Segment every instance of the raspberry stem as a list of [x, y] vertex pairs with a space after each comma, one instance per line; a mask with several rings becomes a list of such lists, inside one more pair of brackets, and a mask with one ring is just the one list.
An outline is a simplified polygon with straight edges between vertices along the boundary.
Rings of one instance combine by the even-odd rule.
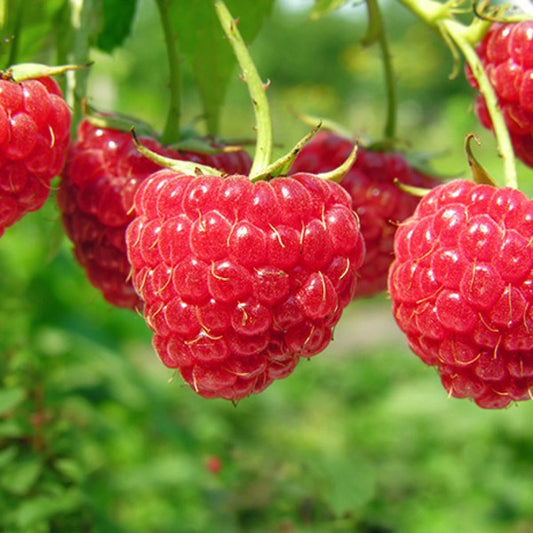
[[457, 47], [469, 65], [478, 83], [480, 92], [485, 99], [493, 125], [494, 132], [498, 146], [499, 152], [503, 162], [505, 181], [505, 185], [514, 188], [518, 188], [516, 166], [514, 152], [504, 118], [499, 108], [495, 92], [474, 48], [472, 37], [473, 29], [478, 36], [480, 30], [479, 23], [476, 18], [469, 27], [454, 19], [454, 13], [458, 11], [462, 0], [451, 0], [443, 4], [430, 0], [399, 0], [402, 4], [426, 23], [440, 31], [447, 44], [451, 43]]
[[[12, 65], [16, 63], [18, 54], [23, 16], [23, 3], [21, 2], [15, 9], [14, 22], [12, 32], [12, 36], [9, 41], [10, 44], [8, 62], [6, 66]], [[2, 8], [1, 6], [3, 20], [1, 27], [5, 30], [5, 25], [8, 19], [9, 11], [9, 7], [6, 2], [2, 2]]]
[[496, 95], [488, 77], [475, 50], [469, 41], [464, 35], [465, 27], [458, 22], [448, 19], [441, 22], [443, 29], [452, 39], [462, 53], [479, 85], [479, 90], [485, 99], [486, 104], [491, 118], [500, 154], [502, 158], [503, 162], [505, 181], [505, 185], [514, 188], [518, 188], [517, 175], [514, 153], [509, 133], [503, 116], [499, 107]]
[[[93, 0], [69, 0], [70, 13], [70, 25], [72, 29], [73, 37], [72, 49], [69, 55], [68, 60], [75, 64], [82, 65], [88, 64], [89, 58], [89, 34], [91, 14], [93, 7]], [[87, 92], [87, 86], [88, 72], [81, 70], [70, 70], [66, 72], [66, 84], [65, 99], [72, 110], [71, 133], [75, 135], [78, 124], [84, 114], [83, 109], [83, 101]]]
[[167, 53], [169, 73], [170, 103], [165, 126], [162, 134], [161, 141], [165, 144], [169, 144], [176, 142], [180, 139], [181, 99], [181, 78], [180, 59], [178, 41], [178, 37], [172, 26], [169, 11], [169, 0], [155, 0], [159, 11]]
[[237, 21], [232, 16], [222, 0], [214, 0], [214, 6], [224, 32], [233, 50], [241, 69], [241, 76], [247, 85], [254, 109], [257, 136], [256, 145], [250, 176], [252, 178], [263, 173], [271, 161], [273, 147], [272, 132], [272, 123], [266, 91], [268, 84], [263, 84], [243, 39], [237, 27]]
[[395, 80], [393, 67], [387, 38], [384, 26], [383, 17], [377, 0], [366, 0], [369, 16], [377, 34], [377, 42], [381, 52], [383, 69], [387, 100], [387, 105], [386, 120], [384, 130], [384, 137], [388, 139], [394, 139], [396, 132], [397, 104]]

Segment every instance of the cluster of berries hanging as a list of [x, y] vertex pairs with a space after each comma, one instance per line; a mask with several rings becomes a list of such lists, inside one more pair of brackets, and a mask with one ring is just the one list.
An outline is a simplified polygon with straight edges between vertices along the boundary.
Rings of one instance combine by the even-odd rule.
[[[153, 335], [153, 346], [165, 366], [176, 369], [193, 390], [201, 396], [235, 401], [261, 391], [277, 379], [288, 376], [300, 360], [324, 351], [344, 310], [353, 299], [389, 290], [395, 320], [405, 333], [410, 348], [425, 363], [438, 369], [444, 388], [455, 398], [472, 398], [482, 408], [498, 408], [533, 397], [533, 201], [514, 188], [457, 180], [443, 183], [412, 167], [402, 153], [359, 147], [354, 163], [355, 142], [328, 131], [321, 132], [278, 163], [258, 165], [243, 149], [226, 149], [224, 144], [204, 139], [210, 149], [204, 152], [178, 150], [146, 135], [136, 140], [128, 133], [85, 117], [78, 125], [75, 139], [70, 139], [71, 113], [56, 82], [47, 75], [14, 77], [9, 70], [0, 80], [0, 234], [27, 213], [39, 209], [50, 195], [52, 177], [61, 175], [57, 200], [64, 227], [88, 279], [112, 305], [141, 311]], [[517, 157], [533, 168], [533, 21], [493, 24], [475, 51], [492, 84]], [[481, 91], [476, 100], [476, 111], [483, 126], [494, 127], [486, 100]], [[240, 46], [233, 21], [225, 30], [233, 46]], [[481, 88], [469, 66], [466, 73], [473, 88]], [[429, 190], [422, 199], [408, 192], [409, 188]]]

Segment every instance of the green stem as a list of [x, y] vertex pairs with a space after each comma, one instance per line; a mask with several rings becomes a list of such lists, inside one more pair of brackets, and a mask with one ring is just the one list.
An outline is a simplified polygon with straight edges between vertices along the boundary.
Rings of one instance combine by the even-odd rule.
[[435, 26], [438, 21], [449, 16], [450, 12], [449, 6], [445, 3], [444, 4], [433, 0], [399, 0], [404, 6], [430, 26]]
[[214, 6], [225, 34], [231, 45], [240, 66], [243, 80], [246, 82], [253, 105], [257, 132], [255, 153], [250, 174], [251, 178], [262, 173], [268, 166], [271, 160], [273, 147], [273, 141], [272, 124], [268, 101], [266, 94], [266, 87], [261, 80], [245, 43], [237, 28], [237, 23], [233, 18], [222, 0], [214, 0]]
[[475, 50], [470, 42], [463, 34], [464, 26], [458, 22], [448, 19], [441, 22], [443, 28], [452, 39], [462, 53], [470, 67], [478, 83], [479, 89], [485, 100], [490, 115], [500, 154], [503, 161], [505, 184], [509, 187], [518, 188], [517, 172], [514, 152], [508, 130], [503, 115], [500, 110], [495, 92], [486, 72]]
[[[87, 65], [89, 62], [89, 37], [91, 13], [93, 8], [93, 0], [69, 0], [70, 10], [70, 24], [72, 31], [73, 38], [72, 49], [68, 58], [74, 65]], [[78, 123], [81, 121], [84, 113], [84, 100], [87, 93], [88, 69], [75, 69], [66, 72], [66, 88], [65, 97], [72, 110], [71, 134], [75, 135]]]
[[395, 79], [391, 56], [384, 25], [383, 17], [377, 0], [366, 0], [366, 2], [369, 14], [370, 22], [375, 28], [378, 44], [381, 52], [384, 77], [386, 92], [387, 110], [384, 131], [385, 138], [390, 139], [395, 138], [397, 117], [397, 101]]
[[500, 155], [503, 161], [505, 185], [514, 188], [518, 187], [515, 156], [507, 127], [503, 116], [499, 108], [496, 95], [488, 77], [474, 48], [473, 43], [483, 30], [478, 21], [474, 20], [470, 26], [466, 26], [454, 20], [453, 13], [457, 6], [457, 2], [438, 3], [433, 0], [399, 0], [402, 4], [426, 23], [440, 31], [444, 38], [449, 38], [461, 52], [471, 69], [478, 83], [479, 89], [485, 100], [491, 119]]
[[0, 0], [0, 27], [3, 31], [4, 30], [6, 29], [6, 25], [8, 12], [7, 0]]
[[161, 140], [166, 144], [171, 144], [180, 140], [181, 102], [181, 67], [178, 42], [178, 38], [171, 23], [171, 18], [169, 13], [170, 5], [169, 7], [170, 0], [156, 0], [156, 2], [159, 12], [166, 46], [169, 70], [170, 103], [166, 122]]
[[[15, 14], [13, 28], [13, 34], [11, 38], [10, 48], [9, 53], [8, 59], [6, 67], [16, 64], [19, 48], [20, 38], [23, 19], [23, 3], [19, 2], [16, 7], [14, 5]], [[4, 16], [6, 17], [6, 21], [9, 16], [8, 7], [9, 6], [3, 5]]]

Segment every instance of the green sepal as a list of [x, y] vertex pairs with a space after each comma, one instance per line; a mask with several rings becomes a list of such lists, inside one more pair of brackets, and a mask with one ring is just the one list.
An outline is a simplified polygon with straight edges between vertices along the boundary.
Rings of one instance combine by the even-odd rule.
[[209, 166], [189, 161], [179, 160], [166, 157], [156, 153], [140, 143], [134, 128], [131, 128], [134, 143], [138, 151], [143, 155], [155, 163], [163, 167], [188, 175], [206, 175], [221, 176], [225, 175], [221, 170]]
[[497, 187], [497, 185], [484, 168], [477, 160], [473, 154], [471, 147], [471, 143], [472, 139], [479, 145], [480, 143], [478, 139], [474, 134], [471, 133], [466, 136], [465, 143], [465, 150], [467, 158], [468, 164], [471, 170], [472, 178], [476, 184], [486, 184]]
[[340, 182], [345, 175], [352, 167], [355, 163], [359, 144], [355, 143], [353, 148], [348, 156], [343, 163], [336, 168], [330, 171], [317, 174], [317, 177], [331, 181]]
[[413, 196], [421, 198], [425, 196], [431, 189], [424, 188], [406, 184], [402, 183], [398, 178], [394, 178], [393, 181], [394, 185], [398, 187], [402, 191], [412, 195]]
[[65, 74], [68, 71], [85, 69], [91, 66], [92, 63], [84, 65], [72, 65], [72, 64], [56, 66], [52, 66], [36, 63], [23, 63], [14, 65], [3, 71], [1, 71], [0, 76], [2, 79], [6, 79], [17, 82], [42, 77], [48, 77]]
[[198, 137], [191, 137], [189, 138], [185, 138], [179, 142], [168, 145], [169, 148], [179, 151], [190, 152], [206, 155], [214, 155], [222, 153], [234, 152], [243, 150], [241, 145], [225, 145], [217, 147], [212, 145], [209, 140]]
[[304, 145], [320, 130], [322, 124], [318, 123], [312, 130], [296, 143], [296, 145], [287, 153], [269, 165], [259, 173], [254, 175], [251, 173], [250, 178], [252, 182], [262, 180], [266, 180], [270, 178], [287, 174], [294, 161]]
[[84, 118], [93, 125], [97, 127], [115, 130], [130, 134], [132, 127], [134, 128], [137, 135], [149, 136], [156, 139], [158, 136], [154, 129], [147, 123], [138, 119], [127, 116], [114, 113], [109, 115], [89, 110]]
[[341, 137], [351, 140], [353, 139], [352, 133], [339, 123], [331, 119], [314, 115], [302, 113], [294, 109], [291, 109], [291, 113], [295, 115], [297, 119], [303, 123], [314, 127], [318, 124], [321, 124], [321, 129], [329, 131]]

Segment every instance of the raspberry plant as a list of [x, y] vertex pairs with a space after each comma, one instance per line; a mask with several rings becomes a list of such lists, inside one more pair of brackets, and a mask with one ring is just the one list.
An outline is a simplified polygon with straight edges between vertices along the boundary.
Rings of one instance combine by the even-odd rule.
[[[0, 82], [0, 302], [0, 529], [7, 531], [236, 531], [317, 529], [374, 531], [464, 529], [496, 532], [528, 527], [532, 509], [521, 495], [531, 433], [526, 414], [532, 391], [531, 119], [531, 16], [498, 4], [425, 0], [365, 1], [366, 16], [351, 17], [351, 1], [317, 0], [304, 19], [288, 11], [281, 0], [227, 0], [234, 18], [224, 33], [215, 9], [222, 2], [56, 0], [32, 3], [10, 0], [0, 3], [2, 78]], [[283, 98], [296, 93], [298, 112], [322, 116], [321, 133], [317, 123], [293, 126]], [[472, 131], [481, 139], [477, 160], [467, 142], [467, 157], [454, 157]], [[431, 152], [421, 178], [413, 158], [421, 147]], [[249, 84], [256, 123], [251, 127], [242, 82]], [[262, 29], [257, 46], [231, 48], [236, 29], [247, 46]], [[424, 176], [444, 160], [440, 186]], [[257, 55], [267, 82], [259, 81], [249, 55]], [[394, 326], [385, 317], [397, 322], [403, 336], [387, 341]], [[499, 409], [519, 403], [521, 408], [494, 414], [477, 409]], [[328, 114], [351, 130], [340, 136]], [[230, 399], [237, 407], [200, 397]], [[438, 376], [426, 373], [421, 362], [436, 369]], [[453, 54], [435, 53], [434, 42]], [[357, 144], [356, 161], [346, 159]], [[470, 457], [458, 470], [457, 457]], [[424, 501], [415, 495], [424, 486]]]

